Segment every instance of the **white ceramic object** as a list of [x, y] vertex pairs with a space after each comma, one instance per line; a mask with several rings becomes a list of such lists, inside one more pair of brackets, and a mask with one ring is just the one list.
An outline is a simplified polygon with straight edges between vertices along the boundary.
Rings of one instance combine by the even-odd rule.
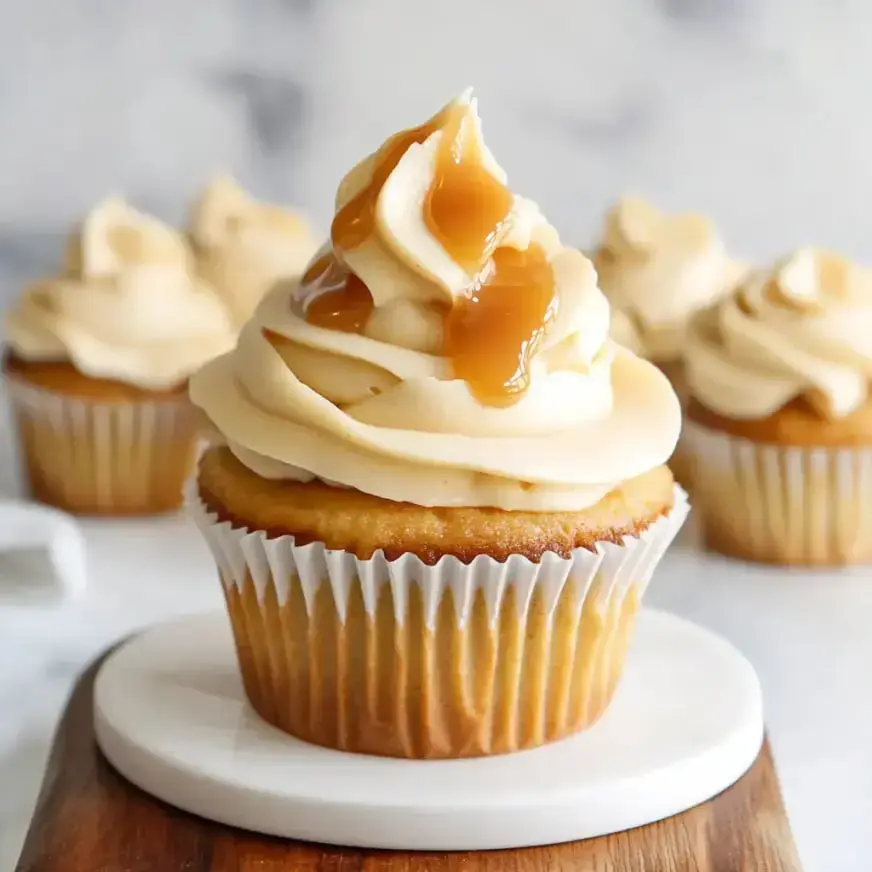
[[761, 694], [757, 677], [748, 661], [724, 640], [686, 621], [661, 612], [642, 611], [623, 682], [609, 711], [592, 730], [536, 750], [503, 756], [453, 761], [410, 761], [347, 754], [316, 747], [291, 738], [262, 722], [245, 703], [226, 617], [218, 614], [189, 617], [154, 627], [116, 651], [103, 665], [94, 687], [97, 741], [114, 767], [142, 789], [178, 807], [216, 821], [273, 835], [343, 845], [394, 849], [469, 850], [517, 847], [583, 839], [642, 825], [679, 812], [712, 797], [740, 778], [756, 757], [763, 739]]
[[73, 598], [83, 593], [86, 586], [85, 541], [77, 523], [70, 515], [45, 505], [15, 500], [0, 500], [0, 553], [18, 550], [46, 550], [54, 572], [54, 578], [64, 598]]

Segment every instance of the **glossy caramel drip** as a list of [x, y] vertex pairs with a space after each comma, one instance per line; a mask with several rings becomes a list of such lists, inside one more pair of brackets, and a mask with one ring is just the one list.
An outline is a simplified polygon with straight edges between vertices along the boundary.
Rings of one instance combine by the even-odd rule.
[[331, 240], [335, 250], [351, 250], [363, 244], [373, 231], [376, 202], [384, 184], [410, 146], [422, 143], [444, 123], [446, 114], [445, 109], [423, 125], [400, 132], [389, 138], [375, 154], [372, 175], [368, 184], [341, 208], [335, 216], [331, 225]]
[[455, 376], [466, 381], [475, 397], [487, 405], [508, 406], [517, 400], [530, 383], [530, 362], [557, 308], [552, 271], [542, 248], [532, 245], [524, 252], [497, 245], [513, 204], [512, 193], [485, 169], [477, 139], [472, 135], [461, 136], [469, 111], [468, 104], [452, 105], [421, 126], [404, 131], [390, 138], [375, 154], [370, 182], [338, 211], [331, 226], [332, 252], [316, 260], [303, 278], [301, 289], [309, 301], [305, 319], [316, 327], [361, 333], [373, 309], [373, 298], [363, 282], [344, 265], [341, 254], [362, 245], [374, 230], [376, 202], [382, 187], [410, 146], [422, 143], [441, 127], [443, 132], [435, 162], [434, 177], [423, 203], [423, 218], [429, 230], [451, 256], [471, 274], [484, 273], [484, 281], [477, 281], [469, 292], [455, 299], [445, 318], [445, 355], [451, 359]]
[[373, 309], [373, 299], [365, 284], [331, 253], [318, 258], [309, 268], [303, 277], [301, 288], [305, 296], [313, 294], [305, 313], [306, 321], [314, 326], [351, 333], [361, 333]]
[[429, 230], [453, 259], [471, 273], [476, 273], [490, 256], [498, 242], [500, 231], [511, 211], [513, 200], [511, 191], [483, 167], [481, 150], [475, 137], [471, 135], [461, 136], [465, 119], [469, 117], [468, 106], [460, 105], [452, 109], [444, 126], [436, 160], [434, 177], [424, 203], [424, 220]]
[[494, 252], [490, 269], [485, 280], [478, 284], [466, 295], [457, 298], [446, 316], [445, 331], [445, 353], [451, 359], [455, 376], [466, 381], [472, 393], [483, 403], [494, 406], [507, 406], [517, 401], [529, 385], [531, 360], [557, 310], [553, 273], [543, 249], [532, 244], [525, 252], [502, 246]]

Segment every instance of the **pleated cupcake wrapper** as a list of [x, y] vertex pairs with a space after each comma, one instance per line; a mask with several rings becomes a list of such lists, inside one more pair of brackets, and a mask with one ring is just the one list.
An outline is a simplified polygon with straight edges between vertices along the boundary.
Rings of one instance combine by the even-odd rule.
[[251, 531], [220, 520], [199, 497], [196, 481], [186, 486], [186, 504], [205, 537], [219, 567], [223, 583], [240, 587], [250, 579], [260, 601], [270, 585], [274, 586], [280, 606], [287, 601], [291, 579], [299, 579], [308, 614], [312, 614], [317, 591], [322, 584], [329, 584], [340, 621], [345, 621], [351, 587], [359, 585], [367, 615], [373, 617], [382, 586], [389, 585], [395, 614], [401, 623], [406, 617], [410, 589], [417, 585], [423, 594], [426, 628], [433, 630], [439, 606], [447, 590], [451, 590], [459, 627], [466, 623], [472, 603], [481, 591], [492, 627], [508, 590], [513, 590], [519, 617], [524, 618], [535, 586], [543, 593], [546, 610], [552, 611], [566, 584], [573, 584], [580, 607], [595, 581], [605, 604], [614, 597], [621, 598], [631, 586], [641, 595], [650, 580], [655, 567], [686, 518], [689, 508], [685, 492], [676, 485], [674, 506], [670, 512], [653, 523], [637, 537], [624, 536], [621, 544], [597, 542], [594, 550], [576, 548], [569, 559], [547, 552], [537, 564], [520, 555], [513, 555], [503, 562], [481, 554], [467, 564], [452, 556], [445, 556], [432, 566], [410, 553], [389, 561], [380, 550], [367, 560], [345, 551], [329, 549], [321, 542], [298, 545], [291, 534], [270, 539], [264, 531]]
[[71, 397], [31, 385], [23, 380], [7, 375], [6, 384], [21, 436], [23, 457], [35, 497], [71, 511], [86, 513], [135, 513], [168, 511], [182, 503], [182, 489], [193, 463], [196, 418], [186, 396], [158, 401], [103, 402]]
[[517, 554], [502, 562], [483, 555], [466, 564], [449, 555], [431, 567], [411, 553], [389, 562], [380, 551], [367, 560], [317, 543], [298, 545], [290, 535], [275, 538], [219, 520], [200, 500], [195, 484], [188, 489], [188, 506], [215, 556], [222, 579], [246, 693], [256, 711], [270, 723], [306, 741], [348, 751], [412, 758], [448, 758], [509, 752], [555, 740], [591, 725], [606, 707], [618, 682], [639, 602], [657, 564], [689, 510], [684, 492], [676, 488], [674, 509], [638, 537], [626, 537], [621, 544], [599, 542], [594, 551], [578, 548], [569, 559], [547, 554], [536, 564]]
[[684, 434], [694, 462], [694, 495], [708, 544], [731, 555], [768, 562], [804, 565], [833, 565], [872, 560], [872, 447], [817, 447], [783, 446], [755, 442], [686, 421]]

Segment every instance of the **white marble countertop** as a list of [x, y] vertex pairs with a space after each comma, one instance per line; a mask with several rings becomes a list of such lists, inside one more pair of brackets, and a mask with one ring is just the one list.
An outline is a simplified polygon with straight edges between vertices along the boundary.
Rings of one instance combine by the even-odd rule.
[[[808, 572], [759, 567], [703, 554], [695, 545], [692, 525], [665, 559], [652, 585], [649, 602], [690, 618], [725, 635], [753, 661], [762, 679], [768, 724], [787, 807], [805, 872], [864, 872], [868, 869], [872, 797], [872, 693], [869, 689], [872, 664], [872, 568], [834, 572]], [[54, 726], [77, 673], [104, 648], [140, 627], [172, 615], [222, 607], [220, 589], [208, 550], [184, 516], [151, 520], [82, 522], [89, 549], [89, 588], [84, 599], [57, 607], [51, 588], [38, 584], [40, 563], [32, 556], [0, 555], [0, 813], [0, 871], [13, 868], [35, 799]], [[8, 491], [12, 464], [0, 464]]]

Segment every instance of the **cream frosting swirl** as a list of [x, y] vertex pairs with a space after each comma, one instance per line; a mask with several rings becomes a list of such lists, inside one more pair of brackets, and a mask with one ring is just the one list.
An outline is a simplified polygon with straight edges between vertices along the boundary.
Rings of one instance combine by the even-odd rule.
[[704, 216], [690, 213], [669, 215], [659, 212], [645, 200], [635, 197], [624, 197], [606, 216], [603, 241], [594, 258], [602, 288], [615, 311], [622, 314], [614, 320], [613, 337], [622, 344], [627, 343], [648, 359], [661, 363], [680, 359], [687, 325], [692, 315], [726, 294], [746, 270], [744, 265], [730, 259], [712, 223]]
[[638, 355], [644, 355], [645, 347], [640, 331], [633, 319], [625, 311], [611, 309], [610, 337], [618, 344]]
[[213, 284], [226, 303], [236, 324], [240, 326], [247, 321], [262, 298], [276, 281], [300, 276], [318, 245], [304, 217], [275, 205], [258, 201], [251, 197], [231, 177], [221, 176], [213, 180], [201, 197], [191, 206], [190, 231], [202, 275]]
[[834, 419], [849, 414], [868, 399], [872, 367], [872, 271], [833, 254], [806, 247], [777, 262], [771, 269], [754, 272], [727, 298], [695, 319], [688, 336], [686, 359], [687, 374], [693, 396], [717, 413], [737, 419], [761, 419], [773, 414], [794, 398], [802, 396], [823, 416]]
[[118, 380], [146, 389], [161, 390], [180, 384], [206, 361], [233, 348], [235, 336], [225, 308], [210, 286], [195, 276], [190, 252], [182, 236], [157, 220], [137, 211], [118, 198], [110, 198], [98, 205], [69, 239], [62, 276], [41, 280], [28, 287], [5, 318], [5, 339], [15, 354], [25, 361], [69, 361], [88, 376]]
[[[342, 332], [309, 323], [306, 313], [320, 291], [312, 286], [290, 281], [273, 289], [241, 332], [237, 349], [209, 364], [191, 380], [191, 394], [243, 464], [264, 477], [307, 480], [316, 478], [390, 499], [426, 506], [487, 506], [511, 510], [577, 510], [592, 505], [621, 482], [663, 464], [676, 445], [680, 424], [679, 404], [666, 378], [655, 367], [609, 341], [609, 309], [589, 260], [577, 250], [565, 247], [532, 201], [513, 195], [508, 219], [496, 230], [498, 246], [525, 252], [532, 244], [541, 248], [553, 277], [556, 312], [530, 360], [527, 390], [511, 406], [482, 403], [443, 352], [445, 314], [485, 278], [492, 263], [472, 274], [443, 248], [424, 221], [422, 204], [434, 178], [443, 129], [437, 126], [422, 142], [409, 145], [381, 186], [375, 205], [372, 231], [362, 243], [342, 252], [342, 259], [370, 291], [374, 308], [360, 332]], [[503, 184], [506, 176], [484, 145], [474, 100], [466, 93], [449, 106], [463, 109], [458, 139], [473, 138], [481, 167]], [[339, 186], [338, 211], [376, 178], [380, 151], [354, 167]], [[328, 241], [315, 260], [332, 251]]]

